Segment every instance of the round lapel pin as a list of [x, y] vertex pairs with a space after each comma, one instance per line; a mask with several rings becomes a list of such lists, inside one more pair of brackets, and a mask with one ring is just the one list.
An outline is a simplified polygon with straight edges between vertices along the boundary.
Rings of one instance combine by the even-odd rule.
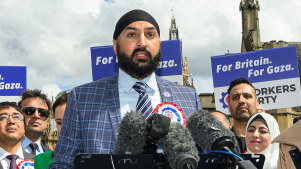
[[164, 96], [168, 98], [172, 96], [171, 95], [170, 93], [165, 91], [163, 94]]

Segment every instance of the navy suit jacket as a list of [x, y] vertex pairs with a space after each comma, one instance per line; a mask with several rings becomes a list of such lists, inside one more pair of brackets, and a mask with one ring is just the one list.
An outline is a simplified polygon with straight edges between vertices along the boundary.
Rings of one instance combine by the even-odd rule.
[[[62, 127], [59, 139], [55, 149], [54, 161], [49, 168], [73, 168], [73, 161], [76, 154], [81, 153], [90, 153], [107, 154], [113, 151], [114, 149], [118, 134], [118, 130], [121, 119], [118, 83], [118, 73], [116, 75], [83, 85], [75, 88], [70, 92], [63, 120]], [[156, 77], [158, 86], [161, 94], [161, 98], [162, 102], [170, 102], [174, 103], [182, 109], [186, 117], [191, 113], [201, 109], [201, 104], [198, 96], [194, 89]], [[167, 97], [163, 94], [168, 92], [170, 97]]]

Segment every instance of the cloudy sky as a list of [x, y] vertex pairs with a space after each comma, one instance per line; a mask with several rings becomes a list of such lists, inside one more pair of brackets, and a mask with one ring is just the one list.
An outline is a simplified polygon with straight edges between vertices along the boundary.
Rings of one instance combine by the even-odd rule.
[[[27, 66], [27, 88], [37, 88], [43, 90], [50, 98], [59, 92], [92, 81], [90, 47], [96, 46], [111, 45], [114, 28], [117, 21], [123, 14], [132, 9], [144, 9], [154, 16], [159, 24], [161, 32], [161, 40], [167, 40], [172, 16], [171, 8], [174, 7], [174, 14], [183, 44], [183, 55], [188, 57], [189, 70], [193, 75], [196, 88], [198, 93], [213, 93], [213, 88], [210, 57], [224, 54], [228, 50], [232, 53], [239, 53], [241, 45], [241, 14], [239, 10], [239, 4], [241, 0], [42, 0], [28, 0], [24, 1], [14, 0], [1, 0], [0, 5], [0, 66]], [[300, 18], [301, 0], [260, 0], [260, 9], [259, 18], [261, 34], [261, 41], [280, 40], [301, 42], [301, 22]], [[6, 100], [9, 98], [0, 96], [0, 100]]]

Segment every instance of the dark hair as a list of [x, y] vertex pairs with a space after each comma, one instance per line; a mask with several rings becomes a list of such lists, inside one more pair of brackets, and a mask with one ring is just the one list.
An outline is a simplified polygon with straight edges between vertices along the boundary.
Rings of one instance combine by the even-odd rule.
[[227, 123], [230, 124], [230, 120], [229, 116], [221, 111], [214, 109], [215, 110], [211, 110], [210, 113], [217, 112], [223, 114]]
[[[228, 95], [230, 95], [230, 92], [234, 86], [244, 83], [250, 85], [254, 90], [255, 93], [255, 88], [250, 81], [244, 78], [240, 78], [238, 79], [237, 79], [231, 82], [227, 92], [228, 92]], [[255, 96], [256, 98], [256, 93]]]
[[21, 101], [18, 102], [18, 106], [21, 107], [22, 102], [26, 99], [29, 98], [38, 97], [44, 101], [47, 105], [48, 106], [48, 110], [52, 109], [51, 108], [51, 101], [46, 97], [48, 96], [40, 91], [42, 90], [36, 89], [31, 89], [33, 90], [27, 89], [26, 89], [23, 93], [21, 97]]
[[255, 113], [255, 116], [249, 124], [250, 125], [246, 127], [248, 127], [255, 121], [259, 121], [263, 122], [266, 127], [269, 128], [269, 125], [268, 127], [266, 120], [261, 116], [263, 115], [258, 114], [257, 116]]
[[66, 93], [64, 94], [58, 98], [57, 98], [52, 107], [53, 112], [55, 115], [55, 110], [57, 106], [62, 105], [66, 103], [67, 103], [68, 97], [68, 93]]
[[300, 120], [301, 119], [301, 115], [297, 116], [293, 119], [293, 124], [294, 124]]
[[22, 114], [23, 114], [22, 109], [21, 111], [20, 107], [17, 106], [16, 102], [10, 102], [6, 101], [4, 102], [0, 102], [0, 110], [7, 109], [9, 109], [11, 107], [15, 108], [16, 110]]

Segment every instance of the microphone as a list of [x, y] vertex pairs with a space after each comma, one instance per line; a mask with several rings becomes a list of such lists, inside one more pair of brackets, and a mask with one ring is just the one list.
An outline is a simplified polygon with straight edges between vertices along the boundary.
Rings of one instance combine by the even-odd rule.
[[187, 123], [187, 127], [190, 131], [193, 138], [199, 146], [207, 151], [214, 150], [220, 150], [229, 151], [225, 149], [228, 149], [234, 151], [235, 144], [236, 142], [234, 133], [227, 129], [212, 115], [208, 111], [204, 110], [199, 110], [199, 111], [192, 113], [188, 119]]
[[168, 134], [164, 137], [164, 146], [171, 168], [176, 169], [196, 169], [199, 160], [198, 151], [196, 147], [194, 145], [192, 137], [188, 129], [183, 127], [180, 123], [171, 122]]
[[192, 113], [188, 119], [187, 126], [197, 144], [207, 151], [214, 150], [220, 150], [228, 152], [233, 155], [229, 157], [232, 163], [237, 165], [243, 169], [255, 169], [256, 167], [248, 160], [244, 160], [235, 152], [234, 148], [237, 144], [234, 133], [227, 129], [216, 119], [208, 111], [204, 110], [199, 110], [199, 111]]
[[145, 145], [145, 140], [147, 133], [147, 124], [146, 119], [140, 112], [136, 112], [132, 111], [126, 113], [121, 122], [119, 128], [119, 133], [113, 153], [114, 154], [132, 154], [136, 155], [141, 154]]

